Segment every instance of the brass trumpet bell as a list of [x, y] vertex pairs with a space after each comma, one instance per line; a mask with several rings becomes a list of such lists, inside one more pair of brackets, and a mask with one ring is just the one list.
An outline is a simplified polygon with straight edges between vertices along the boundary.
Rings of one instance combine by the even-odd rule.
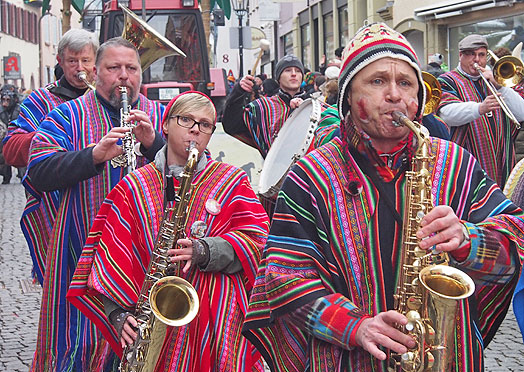
[[436, 78], [431, 74], [425, 71], [422, 71], [422, 74], [426, 91], [426, 101], [424, 109], [424, 115], [428, 115], [428, 114], [436, 112], [441, 99], [442, 91], [440, 84]]
[[523, 76], [523, 63], [520, 59], [513, 56], [508, 55], [497, 59], [493, 67], [493, 73], [494, 77], [498, 84], [507, 87], [512, 87], [518, 84], [522, 80]]
[[186, 58], [186, 54], [177, 47], [170, 41], [161, 35], [155, 30], [126, 7], [120, 4], [120, 7], [124, 14], [124, 24], [122, 37], [132, 43], [138, 50], [140, 56], [142, 71], [146, 70], [152, 63], [161, 58], [172, 55], [178, 55]]
[[152, 311], [158, 320], [169, 326], [179, 327], [190, 323], [195, 317], [199, 310], [199, 300], [197, 292], [191, 284], [185, 280], [177, 276], [165, 276], [156, 282], [150, 290], [149, 301]]

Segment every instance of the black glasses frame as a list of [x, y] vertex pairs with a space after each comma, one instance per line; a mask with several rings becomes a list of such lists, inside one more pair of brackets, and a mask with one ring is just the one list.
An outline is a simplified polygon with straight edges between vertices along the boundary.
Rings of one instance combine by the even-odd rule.
[[[216, 125], [212, 125], [212, 128], [210, 132], [204, 131], [201, 126], [202, 123], [195, 120], [187, 116], [181, 115], [172, 115], [168, 118], [172, 119], [176, 119], [176, 123], [180, 126], [186, 128], [191, 129], [196, 125], [198, 126], [198, 130], [203, 133], [206, 134], [213, 134], [216, 129]], [[182, 124], [181, 124], [179, 119], [180, 117], [184, 117], [184, 118], [189, 120], [193, 123], [192, 124], [187, 126]]]

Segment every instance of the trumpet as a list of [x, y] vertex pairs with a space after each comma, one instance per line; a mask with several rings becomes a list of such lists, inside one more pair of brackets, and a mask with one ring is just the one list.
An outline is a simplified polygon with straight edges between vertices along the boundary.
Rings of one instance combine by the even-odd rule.
[[501, 108], [511, 121], [514, 122], [518, 130], [521, 127], [519, 122], [513, 114], [509, 108], [506, 103], [502, 98], [498, 96], [496, 88], [493, 85], [482, 73], [478, 64], [476, 62], [473, 67], [478, 71], [480, 76], [483, 80], [487, 86], [491, 93], [495, 98], [499, 104]]
[[88, 81], [87, 77], [87, 73], [85, 71], [81, 71], [77, 74], [77, 78], [85, 83], [89, 90], [95, 91], [95, 87], [92, 83]]

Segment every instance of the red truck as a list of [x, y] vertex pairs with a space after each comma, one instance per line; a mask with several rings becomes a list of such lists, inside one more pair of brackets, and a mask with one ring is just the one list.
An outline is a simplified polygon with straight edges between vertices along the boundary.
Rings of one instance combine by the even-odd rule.
[[[170, 41], [185, 53], [186, 57], [175, 55], [160, 58], [144, 71], [141, 93], [151, 99], [166, 103], [172, 98], [181, 92], [189, 90], [198, 90], [210, 96], [215, 102], [219, 111], [226, 94], [226, 90], [219, 87], [227, 87], [226, 76], [222, 73], [216, 74], [218, 81], [213, 81], [210, 76], [209, 62], [201, 13], [198, 6], [198, 0], [145, 0], [130, 0], [126, 2], [111, 0], [104, 4], [100, 34], [101, 43], [113, 37], [122, 35], [124, 24], [124, 14], [117, 4], [121, 3], [126, 6], [139, 17], [142, 18], [142, 6], [145, 5], [145, 20], [151, 28]], [[222, 74], [224, 81], [219, 81]], [[214, 92], [215, 86], [219, 89]]]

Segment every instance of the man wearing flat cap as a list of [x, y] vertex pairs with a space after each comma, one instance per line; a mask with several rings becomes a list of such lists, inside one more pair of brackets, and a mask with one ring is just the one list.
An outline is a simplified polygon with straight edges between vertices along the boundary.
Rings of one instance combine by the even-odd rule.
[[502, 189], [515, 163], [515, 150], [514, 141], [518, 131], [517, 124], [511, 121], [501, 108], [499, 103], [482, 78], [480, 73], [491, 83], [496, 90], [499, 97], [503, 99], [513, 114], [519, 122], [524, 120], [524, 100], [516, 90], [522, 90], [521, 87], [510, 88], [501, 86], [496, 81], [491, 70], [486, 68], [488, 49], [488, 42], [484, 36], [476, 34], [465, 36], [459, 43], [459, 63], [456, 69], [447, 73], [440, 75], [439, 80], [442, 87], [442, 97], [438, 110], [438, 115], [450, 126], [451, 136], [453, 141], [465, 148], [475, 156], [490, 178], [492, 178]]

